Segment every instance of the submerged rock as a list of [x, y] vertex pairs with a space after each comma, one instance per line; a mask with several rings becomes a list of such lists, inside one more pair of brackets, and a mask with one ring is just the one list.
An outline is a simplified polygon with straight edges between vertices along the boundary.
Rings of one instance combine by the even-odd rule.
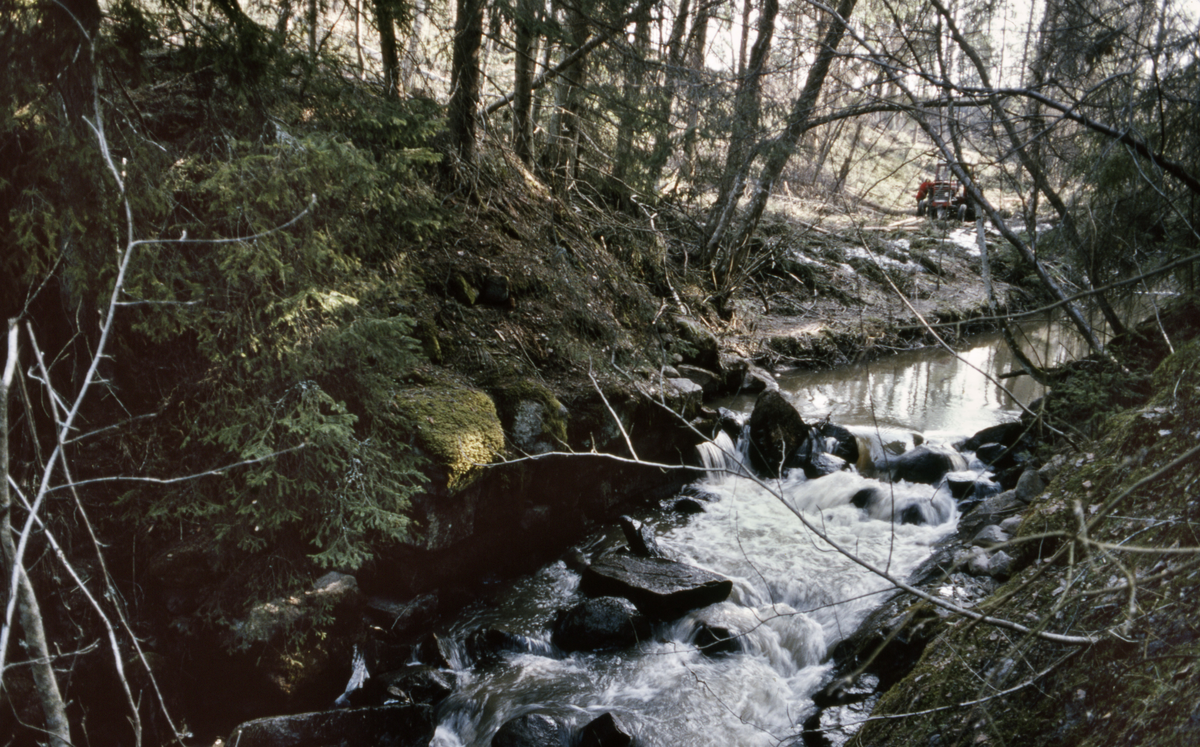
[[948, 473], [963, 470], [967, 467], [964, 457], [954, 452], [925, 446], [919, 446], [897, 457], [892, 463], [892, 476], [895, 481], [903, 480], [914, 483], [935, 484]]
[[858, 440], [851, 431], [842, 426], [827, 422], [814, 427], [814, 435], [822, 439], [821, 450], [836, 457], [843, 459], [849, 464], [858, 465], [861, 455]]
[[464, 648], [469, 658], [478, 665], [487, 666], [497, 663], [504, 652], [546, 654], [550, 653], [545, 642], [539, 641], [517, 634], [494, 628], [479, 628], [467, 635], [464, 641]]
[[850, 466], [845, 459], [829, 453], [815, 453], [804, 466], [805, 475], [810, 479], [814, 479], [832, 474], [846, 469]]
[[511, 719], [503, 724], [494, 736], [491, 742], [492, 747], [566, 747], [569, 743], [567, 730], [555, 720], [543, 714], [530, 713]]
[[711, 656], [726, 654], [740, 653], [743, 649], [742, 643], [736, 635], [727, 628], [700, 623], [694, 634], [693, 642], [701, 652]]
[[428, 665], [417, 665], [390, 672], [384, 673], [374, 678], [385, 699], [394, 699], [400, 702], [436, 706], [452, 694], [456, 684], [454, 674]]
[[585, 593], [595, 596], [619, 596], [631, 601], [646, 615], [659, 620], [675, 620], [691, 610], [724, 601], [732, 591], [732, 581], [716, 574], [699, 568], [663, 558], [639, 558], [628, 554], [610, 553], [591, 564], [583, 573], [581, 588]]
[[628, 747], [633, 744], [634, 740], [625, 726], [612, 712], [604, 714], [590, 722], [580, 731], [579, 747]]
[[671, 506], [672, 510], [680, 514], [689, 515], [704, 513], [706, 510], [700, 502], [693, 498], [687, 497], [676, 500]]
[[592, 651], [632, 646], [648, 637], [650, 630], [649, 622], [629, 600], [617, 597], [602, 597], [587, 600], [565, 611], [560, 612], [552, 626], [551, 640], [553, 644], [564, 651]]
[[425, 747], [433, 737], [435, 726], [432, 709], [425, 706], [403, 705], [383, 706], [318, 712], [259, 719], [242, 724], [235, 728], [226, 744], [242, 747], [356, 747], [369, 744], [375, 747]]

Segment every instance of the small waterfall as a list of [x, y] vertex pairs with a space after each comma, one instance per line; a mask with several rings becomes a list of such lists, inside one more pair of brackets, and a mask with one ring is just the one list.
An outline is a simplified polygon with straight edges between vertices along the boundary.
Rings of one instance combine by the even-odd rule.
[[707, 482], [719, 484], [725, 480], [729, 475], [748, 476], [749, 472], [744, 464], [744, 443], [740, 449], [725, 431], [720, 431], [713, 440], [700, 443], [696, 448], [703, 467], [707, 473]]

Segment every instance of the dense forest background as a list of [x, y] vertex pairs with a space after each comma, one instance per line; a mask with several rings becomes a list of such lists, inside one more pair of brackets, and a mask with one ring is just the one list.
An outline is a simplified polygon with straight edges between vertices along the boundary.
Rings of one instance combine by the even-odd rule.
[[657, 318], [656, 301], [683, 303], [720, 324], [784, 250], [763, 221], [773, 200], [795, 195], [842, 212], [860, 206], [898, 217], [914, 210], [913, 191], [937, 163], [948, 163], [1031, 286], [1065, 306], [1098, 354], [1104, 347], [1063, 287], [1078, 287], [1122, 330], [1108, 303], [1148, 273], [1186, 267], [1200, 237], [1200, 12], [1184, 0], [838, 0], [518, 1], [350, 0], [343, 2], [0, 0], [0, 247], [0, 308], [8, 322], [0, 447], [8, 480], [0, 489], [6, 591], [0, 663], [10, 693], [17, 638], [36, 666], [20, 669], [52, 745], [73, 744], [66, 702], [48, 652], [80, 645], [96, 631], [121, 666], [137, 636], [108, 565], [128, 567], [141, 551], [112, 537], [156, 543], [200, 528], [229, 576], [192, 618], [218, 625], [243, 607], [330, 568], [359, 569], [386, 543], [412, 539], [409, 502], [426, 484], [425, 453], [413, 446], [411, 414], [391, 406], [397, 389], [421, 385], [444, 355], [413, 300], [428, 283], [425, 248], [462, 229], [471, 212], [504, 194], [547, 202], [538, 238], [559, 253], [584, 216], [602, 215], [624, 232], [592, 235], [646, 295], [613, 315], [631, 329]]

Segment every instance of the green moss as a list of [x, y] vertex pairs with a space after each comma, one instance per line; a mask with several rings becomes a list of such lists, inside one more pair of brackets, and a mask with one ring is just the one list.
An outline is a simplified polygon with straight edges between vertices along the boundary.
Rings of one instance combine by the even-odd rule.
[[437, 327], [432, 320], [426, 318], [418, 321], [413, 330], [414, 337], [418, 340], [425, 355], [432, 363], [442, 364], [443, 358]]
[[487, 394], [478, 390], [455, 387], [432, 387], [400, 393], [392, 402], [398, 415], [409, 422], [420, 446], [427, 456], [447, 471], [447, 487], [452, 491], [461, 489], [475, 480], [481, 472], [480, 465], [490, 463], [504, 449], [504, 435], [495, 405]]
[[478, 292], [466, 279], [462, 274], [455, 274], [450, 282], [450, 292], [452, 297], [467, 306], [473, 306], [476, 302], [478, 296]]
[[532, 380], [525, 379], [516, 383], [499, 388], [494, 394], [501, 420], [507, 427], [511, 427], [518, 414], [518, 410], [522, 402], [532, 401], [541, 404], [544, 409], [542, 421], [544, 440], [558, 444], [567, 444], [569, 418], [566, 409], [551, 390], [540, 383]]

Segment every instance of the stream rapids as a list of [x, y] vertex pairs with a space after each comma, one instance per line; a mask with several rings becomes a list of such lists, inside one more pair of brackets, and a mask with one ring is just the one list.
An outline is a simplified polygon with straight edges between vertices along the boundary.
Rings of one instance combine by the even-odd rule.
[[[556, 612], [583, 601], [579, 575], [560, 560], [514, 582], [498, 584], [486, 601], [466, 610], [443, 635], [456, 643], [480, 627], [498, 628], [528, 638], [530, 653], [505, 653], [499, 665], [472, 668], [459, 642], [451, 657], [459, 687], [441, 706], [433, 745], [440, 747], [487, 747], [502, 723], [529, 713], [543, 713], [574, 730], [610, 711], [645, 745], [745, 746], [802, 744], [802, 724], [817, 711], [812, 698], [832, 676], [828, 653], [888, 597], [892, 585], [834, 548], [796, 518], [798, 512], [836, 544], [896, 577], [903, 579], [930, 555], [935, 544], [955, 531], [959, 513], [947, 487], [888, 481], [852, 470], [807, 480], [799, 469], [776, 481], [755, 481], [744, 466], [744, 445], [723, 436], [700, 447], [700, 458], [713, 472], [684, 490], [706, 509], [692, 516], [659, 509], [636, 516], [654, 531], [659, 546], [673, 559], [718, 573], [734, 581], [730, 598], [669, 623], [656, 623], [650, 635], [630, 649], [564, 654], [550, 643], [550, 625]], [[839, 371], [780, 377], [782, 390], [809, 422], [829, 415], [868, 445], [876, 464], [919, 443], [948, 446], [984, 427], [1018, 417], [1017, 404], [982, 373], [995, 374], [1012, 366], [1003, 342], [992, 336], [963, 352], [962, 359], [928, 350]], [[739, 652], [708, 655], [695, 644], [701, 624], [727, 629], [737, 636]], [[616, 526], [602, 530], [580, 549], [589, 558], [625, 543]], [[866, 488], [877, 488], [876, 499], [862, 509], [850, 500]], [[914, 505], [927, 523], [904, 523], [897, 517]], [[967, 470], [986, 481], [986, 466], [967, 454]], [[754, 401], [747, 397], [717, 404], [745, 413]], [[1034, 342], [1049, 352], [1059, 344], [1039, 339]], [[1037, 392], [1023, 391], [1017, 395], [1026, 403]]]

